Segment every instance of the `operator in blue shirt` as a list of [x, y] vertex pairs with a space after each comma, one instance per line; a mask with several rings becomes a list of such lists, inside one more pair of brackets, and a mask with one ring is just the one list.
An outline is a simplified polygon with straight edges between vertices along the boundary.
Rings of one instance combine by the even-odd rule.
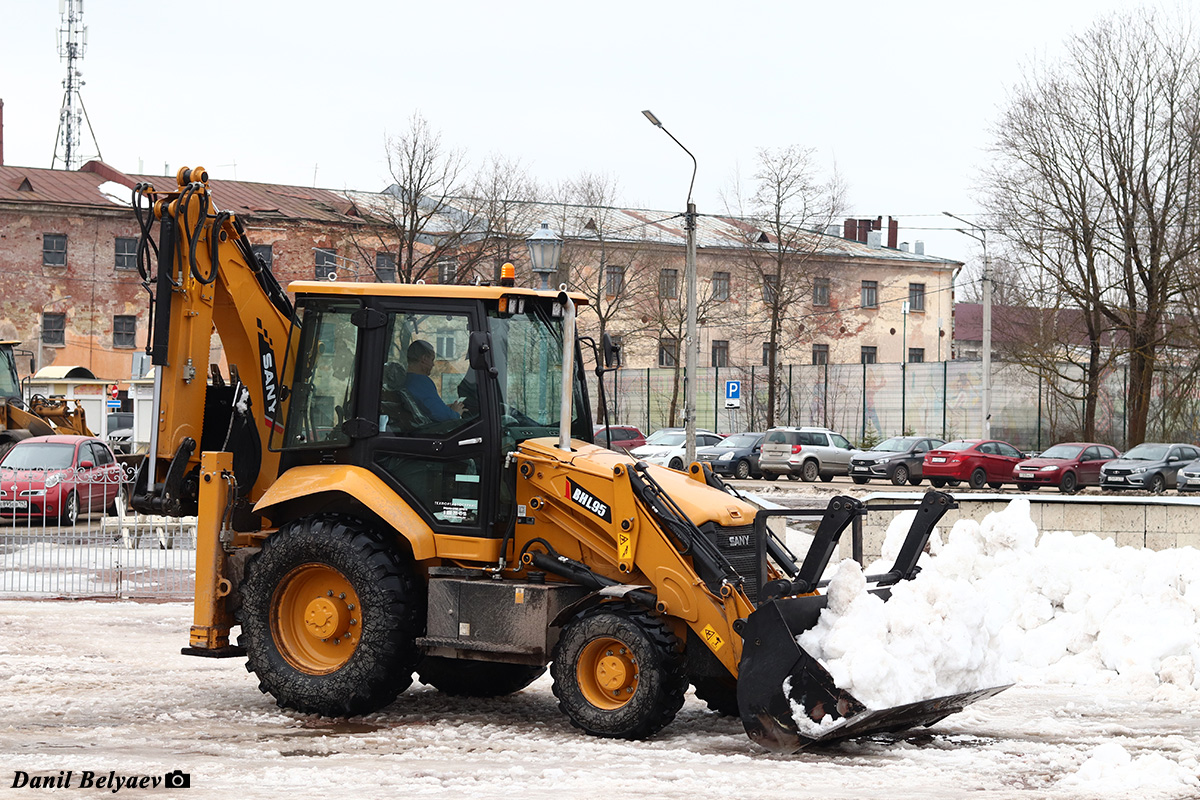
[[436, 360], [435, 348], [427, 341], [418, 339], [412, 342], [407, 350], [408, 367], [405, 387], [432, 422], [437, 422], [460, 418], [463, 406], [459, 400], [448, 406], [442, 399], [433, 381], [429, 376]]

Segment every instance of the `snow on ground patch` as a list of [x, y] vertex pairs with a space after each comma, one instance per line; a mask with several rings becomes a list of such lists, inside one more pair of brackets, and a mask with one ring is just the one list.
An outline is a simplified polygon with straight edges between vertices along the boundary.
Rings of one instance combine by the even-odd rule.
[[[1200, 552], [1190, 548], [1160, 552], [1118, 547], [1110, 540], [1058, 531], [1039, 534], [1030, 517], [1028, 500], [1021, 497], [979, 523], [960, 519], [945, 542], [933, 535], [918, 578], [897, 584], [888, 603], [869, 593], [862, 571], [851, 561], [838, 565], [828, 590], [829, 602], [815, 627], [797, 637], [799, 644], [824, 664], [836, 682], [870, 708], [881, 708], [1005, 683], [1012, 679], [1087, 684], [1121, 682], [1144, 689], [1165, 685], [1190, 691], [1200, 690]], [[890, 525], [880, 562], [869, 567], [868, 574], [887, 571], [911, 524], [912, 512], [905, 512]]]
[[1060, 787], [1095, 791], [1097, 797], [1110, 796], [1118, 792], [1141, 790], [1153, 794], [1177, 792], [1181, 787], [1193, 787], [1200, 791], [1200, 780], [1194, 772], [1195, 759], [1192, 759], [1192, 770], [1157, 753], [1133, 756], [1119, 743], [1110, 742], [1097, 746], [1078, 770], [1063, 777], [1059, 782]]

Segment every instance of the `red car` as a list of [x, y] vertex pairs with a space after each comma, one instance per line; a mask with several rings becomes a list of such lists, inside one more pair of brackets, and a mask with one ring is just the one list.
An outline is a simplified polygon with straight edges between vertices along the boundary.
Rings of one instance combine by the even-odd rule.
[[1054, 445], [1034, 458], [1018, 463], [1014, 468], [1012, 477], [1016, 479], [1018, 488], [1023, 491], [1034, 490], [1041, 486], [1057, 486], [1062, 493], [1072, 494], [1082, 486], [1099, 486], [1101, 465], [1121, 456], [1114, 448], [1103, 444], [1074, 442]]
[[926, 453], [922, 465], [922, 473], [936, 489], [948, 484], [965, 481], [973, 488], [981, 488], [986, 485], [998, 490], [1006, 482], [1013, 482], [1013, 469], [1024, 457], [1022, 452], [1007, 442], [996, 440], [957, 440], [942, 445]]
[[74, 435], [53, 435], [30, 438], [19, 442], [0, 459], [0, 515], [27, 517], [33, 525], [51, 521], [73, 525], [82, 513], [107, 510], [113, 507], [121, 485], [122, 471], [107, 444], [98, 438]]
[[594, 425], [594, 440], [596, 444], [605, 447], [621, 452], [626, 452], [645, 445], [645, 437], [637, 427], [628, 425], [613, 425], [606, 427], [602, 425]]

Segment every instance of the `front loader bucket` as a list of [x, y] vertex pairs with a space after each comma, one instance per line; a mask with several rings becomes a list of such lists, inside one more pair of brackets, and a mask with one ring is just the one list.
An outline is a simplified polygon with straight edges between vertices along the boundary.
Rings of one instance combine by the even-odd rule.
[[[816, 624], [820, 611], [827, 604], [824, 594], [770, 601], [746, 618], [743, 650], [737, 685], [739, 709], [746, 732], [757, 743], [775, 752], [794, 753], [810, 745], [830, 743], [849, 738], [931, 725], [970, 704], [1003, 691], [1006, 685], [936, 698], [885, 709], [868, 709], [849, 693], [836, 687], [831, 674], [796, 642], [796, 636]], [[883, 588], [871, 591], [886, 598], [891, 592]]]

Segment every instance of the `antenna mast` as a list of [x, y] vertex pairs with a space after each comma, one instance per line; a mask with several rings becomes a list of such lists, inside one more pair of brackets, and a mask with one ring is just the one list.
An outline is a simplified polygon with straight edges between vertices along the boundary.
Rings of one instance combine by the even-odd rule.
[[77, 170], [84, 162], [81, 142], [84, 122], [95, 150], [94, 157], [101, 158], [99, 147], [90, 123], [80, 92], [84, 82], [77, 63], [84, 57], [87, 43], [87, 28], [82, 24], [83, 0], [60, 0], [59, 5], [62, 19], [58, 35], [58, 51], [61, 59], [65, 59], [68, 65], [67, 76], [63, 82], [64, 94], [51, 169], [61, 164], [66, 170]]

